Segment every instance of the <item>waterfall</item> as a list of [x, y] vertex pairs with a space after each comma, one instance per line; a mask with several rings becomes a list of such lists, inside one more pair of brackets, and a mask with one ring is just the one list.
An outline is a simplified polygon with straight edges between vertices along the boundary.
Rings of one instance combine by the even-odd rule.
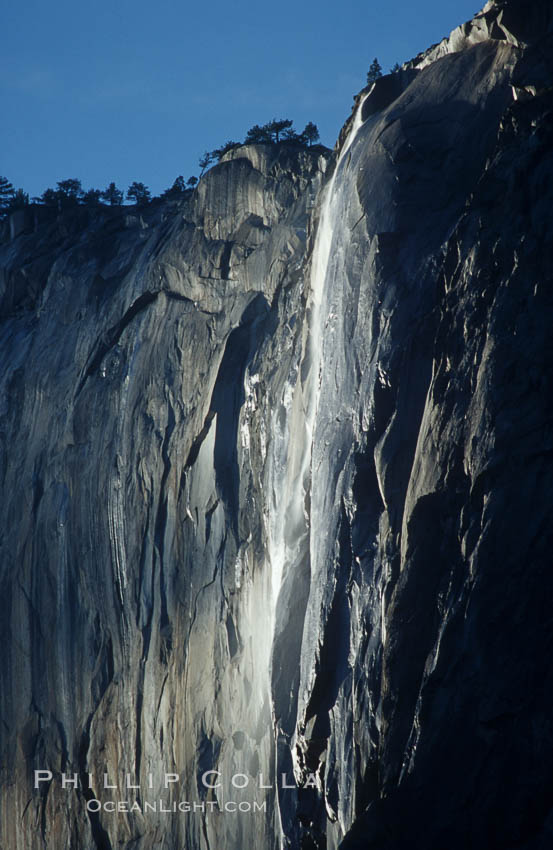
[[[272, 587], [270, 635], [272, 643], [269, 675], [272, 689], [277, 769], [279, 773], [292, 769], [298, 778], [299, 771], [291, 738], [295, 735], [297, 702], [300, 678], [302, 642], [305, 613], [311, 587], [312, 544], [311, 503], [313, 446], [321, 384], [323, 340], [327, 313], [325, 309], [333, 239], [342, 216], [342, 207], [345, 202], [342, 175], [349, 166], [349, 154], [362, 124], [362, 100], [358, 105], [332, 176], [322, 191], [319, 218], [311, 259], [306, 317], [301, 333], [301, 348], [284, 387], [280, 405], [275, 405], [270, 424], [272, 445], [269, 478], [269, 502], [266, 528]], [[285, 823], [291, 811], [280, 793], [277, 797], [277, 818], [280, 822], [281, 841], [288, 831]]]
[[273, 590], [272, 613], [274, 621], [278, 596], [286, 574], [304, 559], [309, 550], [309, 518], [306, 503], [310, 490], [313, 435], [319, 399], [323, 328], [325, 320], [323, 308], [326, 279], [340, 195], [337, 181], [362, 123], [363, 100], [359, 102], [332, 176], [322, 194], [321, 209], [310, 266], [310, 285], [307, 309], [307, 323], [304, 327], [300, 362], [285, 386], [282, 403], [285, 411], [285, 426], [279, 420], [279, 411], [274, 411], [272, 432], [274, 441], [272, 486], [272, 508], [268, 529], [269, 551]]

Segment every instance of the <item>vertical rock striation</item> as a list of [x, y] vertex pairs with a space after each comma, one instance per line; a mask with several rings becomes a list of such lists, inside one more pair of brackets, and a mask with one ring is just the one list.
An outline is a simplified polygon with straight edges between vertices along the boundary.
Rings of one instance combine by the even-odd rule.
[[[202, 179], [191, 200], [134, 214], [41, 222], [1, 246], [0, 416], [2, 505], [0, 556], [0, 845], [3, 850], [209, 848], [424, 850], [538, 850], [551, 845], [553, 745], [549, 494], [553, 485], [552, 301], [553, 13], [545, 3], [493, 2], [443, 42], [361, 92], [332, 159], [287, 147], [252, 146], [235, 149]], [[205, 805], [196, 815], [143, 812], [145, 801], [173, 799]], [[136, 800], [137, 810], [113, 815], [86, 805], [94, 800]], [[266, 804], [266, 812], [219, 812], [227, 800]], [[33, 770], [50, 769], [55, 777], [33, 790]], [[62, 788], [60, 774], [77, 775], [78, 789]], [[140, 789], [125, 790], [126, 773]], [[167, 789], [166, 773], [180, 776]]]

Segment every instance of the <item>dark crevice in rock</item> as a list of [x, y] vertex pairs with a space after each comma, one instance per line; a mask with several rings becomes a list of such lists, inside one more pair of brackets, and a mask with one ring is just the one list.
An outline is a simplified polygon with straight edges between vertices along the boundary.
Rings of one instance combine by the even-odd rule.
[[[143, 591], [144, 578], [148, 555], [148, 548], [147, 543], [149, 534], [150, 520], [150, 509], [149, 505], [146, 514], [143, 528], [142, 543], [140, 550], [140, 558], [138, 566], [138, 580], [137, 584], [138, 590], [138, 596], [136, 610], [136, 625], [139, 629], [141, 620], [142, 608], [140, 602], [140, 598]], [[144, 641], [144, 632], [142, 636]]]
[[[93, 715], [91, 714], [88, 719], [84, 730], [81, 737], [81, 741], [78, 754], [79, 774], [81, 790], [84, 797], [87, 802], [96, 799], [93, 789], [88, 787], [89, 781], [87, 767], [87, 757], [90, 744], [90, 728], [92, 721]], [[93, 840], [97, 850], [112, 850], [112, 845], [107, 832], [102, 825], [99, 812], [90, 810], [87, 806], [86, 810], [89, 819]]]
[[264, 295], [259, 292], [249, 304], [242, 316], [239, 326], [233, 330], [228, 337], [211, 398], [210, 412], [217, 415], [214, 454], [216, 480], [219, 494], [226, 506], [234, 532], [238, 535], [237, 520], [239, 513], [239, 474], [237, 449], [240, 412], [245, 399], [244, 390], [244, 377], [247, 365], [253, 355], [256, 333], [262, 333], [262, 328], [256, 330], [263, 316], [267, 316], [269, 308]]
[[21, 816], [21, 821], [24, 821], [25, 816], [29, 807], [33, 801], [33, 797], [30, 797], [25, 806]]
[[221, 279], [225, 280], [229, 280], [231, 255], [234, 247], [234, 242], [230, 241], [225, 243], [221, 256], [220, 265]]
[[40, 788], [40, 795], [41, 799], [40, 810], [40, 831], [44, 845], [46, 846], [48, 822], [47, 821], [47, 801], [49, 792], [52, 785], [52, 781], [45, 783], [41, 783]]
[[155, 524], [154, 538], [159, 560], [160, 617], [159, 627], [169, 652], [171, 647], [171, 631], [167, 607], [166, 583], [164, 567], [165, 553], [165, 540], [168, 518], [168, 502], [167, 483], [172, 467], [169, 451], [170, 442], [176, 425], [175, 413], [172, 404], [168, 402], [167, 415], [168, 419], [161, 450], [163, 465], [163, 471], [160, 486], [158, 509]]
[[29, 595], [26, 589], [20, 581], [18, 581], [18, 585], [28, 604], [30, 613], [29, 621], [32, 625], [32, 629], [43, 641], [45, 638], [41, 628], [41, 619], [39, 616], [39, 611]]
[[237, 653], [239, 651], [240, 645], [235, 625], [232, 616], [229, 611], [226, 620], [226, 627], [229, 652], [230, 657], [233, 658]]
[[372, 453], [356, 456], [355, 465], [355, 476], [352, 490], [356, 506], [355, 516], [351, 529], [352, 548], [356, 557], [363, 558], [372, 555], [377, 535], [379, 517], [384, 508], [378, 482], [374, 460]]
[[200, 735], [200, 739], [197, 746], [197, 774], [196, 781], [198, 794], [202, 800], [207, 797], [209, 790], [202, 781], [202, 776], [206, 771], [215, 770], [220, 754], [222, 741], [215, 733], [207, 734], [205, 729], [201, 729]]
[[351, 569], [351, 544], [349, 524], [344, 508], [342, 510], [342, 517], [338, 534], [340, 557], [336, 583], [328, 616], [324, 628], [320, 652], [316, 667], [315, 680], [306, 712], [306, 722], [315, 716], [326, 715], [334, 706], [340, 685], [349, 672], [348, 661], [350, 625], [350, 610], [347, 592], [348, 582]]
[[209, 410], [201, 430], [193, 442], [184, 465], [184, 469], [185, 471], [193, 467], [198, 457], [202, 445], [210, 429], [215, 414], [215, 410]]
[[[154, 611], [156, 564], [156, 559], [158, 555], [157, 549], [155, 545], [152, 554], [151, 580], [149, 596], [149, 606], [147, 614], [147, 620], [141, 631], [142, 639], [142, 650], [136, 694], [136, 702], [135, 723], [136, 721], [134, 754], [135, 772], [136, 776], [140, 776], [140, 771], [142, 758], [141, 729], [144, 682], [146, 662], [148, 658], [151, 639]], [[141, 792], [138, 789], [137, 796], [140, 799]]]
[[209, 840], [209, 836], [207, 828], [206, 818], [204, 814], [202, 814], [201, 826], [202, 828], [202, 835], [204, 839], [206, 846], [206, 850], [211, 850], [211, 845]]
[[96, 706], [100, 703], [103, 695], [113, 680], [115, 667], [114, 662], [113, 642], [110, 634], [108, 633], [104, 635], [96, 666], [96, 672], [91, 683], [91, 690]]
[[55, 723], [58, 733], [61, 752], [61, 756], [60, 761], [61, 771], [65, 771], [68, 763], [68, 759], [67, 738], [66, 732], [62, 722], [56, 719]]
[[179, 301], [194, 307], [194, 302], [180, 293], [169, 290], [157, 290], [147, 292], [137, 298], [119, 322], [107, 331], [103, 338], [98, 342], [95, 353], [91, 357], [75, 394], [75, 399], [79, 395], [87, 379], [96, 372], [106, 354], [117, 345], [121, 336], [128, 325], [132, 322], [134, 318], [142, 312], [162, 294], [170, 300]]
[[162, 290], [161, 292], [170, 300], [182, 302], [194, 307], [194, 301], [182, 294], [173, 290]]
[[137, 298], [119, 322], [107, 331], [103, 338], [98, 342], [95, 353], [91, 357], [90, 361], [78, 386], [75, 396], [76, 399], [81, 391], [87, 379], [98, 369], [103, 358], [109, 350], [117, 344], [122, 334], [131, 321], [148, 306], [155, 301], [159, 294], [159, 291], [155, 292], [147, 292]]
[[[169, 673], [166, 673], [163, 679], [162, 685], [160, 690], [160, 694], [158, 700], [156, 710], [154, 717], [154, 727], [157, 722], [158, 717], [165, 687], [167, 682], [168, 677]], [[161, 748], [162, 750], [162, 745]]]
[[212, 507], [210, 507], [206, 514], [205, 519], [206, 527], [206, 545], [208, 544], [210, 539], [211, 533], [211, 527], [213, 515], [215, 511], [219, 504], [219, 500], [216, 500]]
[[[140, 680], [137, 687], [136, 696], [135, 722], [136, 726], [135, 735], [135, 746], [134, 759], [136, 776], [140, 776], [141, 765], [142, 761], [142, 737], [141, 732], [142, 714], [143, 700], [144, 678], [144, 664], [142, 664], [142, 670], [140, 674]], [[137, 789], [137, 798], [140, 802], [141, 796], [141, 790]]]
[[194, 600], [193, 610], [193, 614], [191, 620], [188, 630], [188, 637], [192, 631], [198, 615], [198, 601], [200, 596], [205, 590], [213, 585], [217, 581], [218, 568], [216, 563], [211, 579], [199, 588]]
[[33, 477], [33, 496], [32, 513], [36, 516], [42, 498], [44, 494], [44, 486], [42, 481], [40, 477], [35, 473]]

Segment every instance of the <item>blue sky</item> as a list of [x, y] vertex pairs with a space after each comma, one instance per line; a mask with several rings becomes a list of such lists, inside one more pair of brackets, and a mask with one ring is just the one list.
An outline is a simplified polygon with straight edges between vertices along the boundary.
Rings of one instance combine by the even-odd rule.
[[80, 177], [84, 187], [104, 188], [112, 179], [124, 189], [134, 180], [142, 180], [155, 194], [170, 186], [176, 176], [198, 174], [198, 156], [230, 139], [241, 140], [250, 126], [278, 117], [292, 118], [300, 131], [310, 119], [319, 126], [322, 142], [332, 147], [351, 107], [353, 95], [365, 84], [366, 70], [376, 55], [386, 72], [395, 61], [403, 62], [443, 37], [477, 11], [478, 3], [461, 0], [364, 0], [344, 0], [340, 3], [282, 0], [277, 4], [214, 0], [192, 3], [173, 0], [97, 0], [89, 5], [66, 0], [29, 0], [5, 4], [0, 19], [3, 34], [0, 61], [0, 99], [3, 125], [0, 140], [0, 173], [35, 196], [65, 177]]

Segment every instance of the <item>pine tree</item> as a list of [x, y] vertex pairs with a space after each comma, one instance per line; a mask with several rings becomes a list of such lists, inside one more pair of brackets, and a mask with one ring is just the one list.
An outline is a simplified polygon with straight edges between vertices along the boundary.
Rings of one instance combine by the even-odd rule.
[[265, 129], [270, 135], [273, 141], [277, 143], [280, 141], [280, 134], [292, 128], [293, 121], [289, 119], [274, 119], [268, 123], [261, 129]]
[[75, 178], [71, 178], [57, 182], [57, 195], [61, 206], [72, 206], [77, 204], [82, 198], [83, 194], [81, 181]]
[[257, 124], [248, 130], [245, 139], [245, 144], [255, 144], [270, 143], [273, 141], [271, 133], [268, 129], [268, 124], [261, 126]]
[[283, 131], [281, 141], [290, 142], [298, 144], [304, 144], [305, 140], [303, 134], [299, 134], [292, 128], [287, 128]]
[[115, 183], [111, 182], [105, 190], [101, 194], [102, 199], [107, 202], [111, 206], [118, 206], [122, 205], [123, 201], [123, 192], [117, 188]]
[[191, 188], [195, 188], [194, 187], [198, 182], [198, 178], [195, 176], [191, 176], [187, 181], [187, 186]]
[[318, 129], [316, 125], [312, 122], [308, 122], [308, 123], [301, 134], [306, 141], [309, 145], [313, 144], [320, 139], [320, 134]]
[[127, 200], [133, 200], [137, 206], [144, 206], [148, 204], [151, 199], [151, 194], [147, 186], [141, 182], [134, 181], [129, 187], [127, 191]]
[[206, 152], [199, 158], [199, 165], [201, 170], [200, 177], [202, 176], [206, 168], [212, 163], [214, 158], [212, 152]]
[[82, 200], [83, 204], [90, 207], [99, 207], [101, 204], [101, 198], [104, 194], [98, 189], [91, 188], [84, 193]]
[[4, 216], [8, 209], [9, 209], [10, 203], [14, 196], [14, 186], [4, 177], [0, 177], [0, 216]]
[[9, 203], [9, 210], [14, 211], [23, 208], [29, 204], [29, 195], [20, 187], [14, 194]]
[[51, 188], [47, 188], [38, 198], [33, 199], [46, 206], [54, 207], [59, 208], [59, 194], [55, 190]]
[[370, 83], [374, 82], [382, 76], [382, 68], [376, 56], [370, 66], [369, 70], [367, 74], [367, 82]]
[[175, 180], [173, 184], [172, 189], [175, 193], [183, 193], [185, 190], [185, 184], [184, 177], [180, 174]]
[[233, 141], [228, 141], [219, 148], [215, 149], [211, 153], [213, 160], [217, 159], [218, 162], [227, 152], [240, 146], [240, 143]]
[[167, 189], [163, 192], [161, 196], [162, 198], [175, 199], [182, 197], [186, 190], [184, 179], [182, 175], [179, 175], [175, 180], [171, 187]]

